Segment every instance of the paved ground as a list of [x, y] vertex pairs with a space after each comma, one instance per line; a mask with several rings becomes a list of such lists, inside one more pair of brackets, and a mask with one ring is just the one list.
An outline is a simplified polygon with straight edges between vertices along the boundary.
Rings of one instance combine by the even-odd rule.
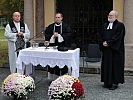
[[[83, 84], [85, 89], [85, 96], [84, 100], [133, 100], [133, 76], [125, 76], [125, 84], [121, 84], [117, 90], [109, 90], [102, 87], [103, 84], [100, 81], [100, 74], [84, 74], [84, 75], [80, 73], [80, 77], [79, 77]], [[30, 94], [28, 100], [48, 100], [47, 92], [48, 88], [49, 80], [48, 81], [46, 71], [42, 70], [35, 70], [35, 77], [36, 87], [35, 91]], [[9, 69], [7, 68], [0, 68], [0, 83], [2, 83], [3, 79], [9, 75]], [[0, 100], [13, 100], [13, 99], [3, 96], [0, 92]]]

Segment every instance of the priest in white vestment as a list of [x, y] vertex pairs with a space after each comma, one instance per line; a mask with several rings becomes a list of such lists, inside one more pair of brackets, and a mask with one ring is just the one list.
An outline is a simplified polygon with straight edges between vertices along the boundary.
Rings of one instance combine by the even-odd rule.
[[[28, 25], [22, 22], [21, 22], [20, 18], [21, 20], [21, 14], [18, 12], [14, 12], [12, 17], [12, 21], [8, 23], [5, 29], [5, 36], [8, 40], [8, 47], [9, 59], [10, 69], [11, 73], [15, 73], [16, 71], [16, 65], [17, 53], [16, 46], [15, 42], [16, 42], [18, 37], [22, 37], [22, 38], [24, 41], [24, 49], [26, 46], [26, 42], [29, 40], [30, 36], [30, 32], [27, 26]], [[23, 49], [22, 47], [21, 49]]]

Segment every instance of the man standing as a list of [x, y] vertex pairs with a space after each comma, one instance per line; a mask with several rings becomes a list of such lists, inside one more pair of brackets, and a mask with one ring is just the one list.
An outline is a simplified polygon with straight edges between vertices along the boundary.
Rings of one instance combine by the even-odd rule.
[[102, 56], [101, 71], [101, 81], [104, 82], [104, 86], [105, 88], [109, 88], [109, 90], [113, 90], [117, 88], [118, 88], [118, 84], [121, 83], [123, 84], [124, 82], [124, 62], [125, 58], [124, 41], [125, 32], [125, 28], [124, 24], [120, 22], [117, 20], [118, 16], [118, 15], [117, 11], [114, 11], [114, 10], [110, 12], [108, 16], [108, 21], [109, 22], [105, 23], [103, 31], [101, 34], [102, 40], [101, 48], [102, 52]]
[[19, 50], [20, 50], [26, 47], [25, 43], [29, 40], [30, 36], [30, 32], [27, 26], [28, 25], [24, 23], [20, 20], [21, 18], [21, 14], [18, 12], [14, 12], [12, 16], [12, 20], [7, 25], [5, 29], [5, 36], [8, 40], [8, 47], [9, 59], [10, 69], [11, 73], [15, 73], [16, 71], [16, 59], [19, 52]]

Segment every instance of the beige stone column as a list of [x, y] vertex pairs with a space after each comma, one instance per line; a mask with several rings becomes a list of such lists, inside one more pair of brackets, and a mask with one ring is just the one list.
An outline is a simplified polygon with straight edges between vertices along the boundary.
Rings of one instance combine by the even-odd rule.
[[36, 0], [36, 31], [38, 35], [43, 29], [44, 27], [44, 0]]
[[24, 21], [28, 26], [29, 29], [31, 33], [31, 37], [33, 37], [34, 29], [34, 16], [33, 3], [34, 0], [24, 0]]
[[45, 27], [46, 27], [50, 24], [54, 22], [55, 17], [55, 13], [56, 9], [55, 10], [56, 6], [55, 8], [56, 4], [56, 0], [45, 0], [44, 3], [44, 13], [45, 17], [44, 15], [45, 23]]
[[126, 46], [125, 50], [126, 52], [125, 51], [126, 61], [126, 67], [128, 67], [133, 68], [133, 5], [132, 7], [133, 3], [133, 0], [125, 0], [124, 3], [124, 23], [126, 28], [125, 43], [125, 48]]
[[133, 3], [133, 0], [125, 0], [124, 11], [124, 21], [126, 28], [126, 36], [125, 40], [126, 44], [133, 44], [133, 5], [132, 7]]
[[[113, 10], [114, 10], [118, 11], [118, 16], [119, 14], [118, 20], [123, 22], [123, 18], [124, 6], [124, 0], [113, 0]], [[118, 5], [119, 5], [119, 6], [118, 7]]]

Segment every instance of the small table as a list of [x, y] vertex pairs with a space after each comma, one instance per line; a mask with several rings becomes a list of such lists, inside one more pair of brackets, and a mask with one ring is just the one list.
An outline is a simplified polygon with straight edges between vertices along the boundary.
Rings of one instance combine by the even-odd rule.
[[76, 50], [60, 51], [56, 50], [58, 49], [53, 49], [53, 47], [49, 47], [49, 49], [45, 49], [45, 47], [41, 47], [35, 48], [30, 47], [22, 50], [20, 50], [18, 57], [16, 61], [17, 71], [19, 73], [24, 73], [24, 70], [23, 65], [26, 65], [31, 64], [35, 66], [37, 66], [39, 63], [42, 67], [46, 67], [44, 66], [49, 65], [51, 67], [55, 67], [56, 65], [60, 67], [58, 68], [62, 68], [66, 65], [67, 65], [69, 70], [70, 69], [72, 68], [71, 75], [75, 77], [75, 78], [79, 77], [79, 63], [80, 53], [80, 49], [78, 48], [74, 49]]

